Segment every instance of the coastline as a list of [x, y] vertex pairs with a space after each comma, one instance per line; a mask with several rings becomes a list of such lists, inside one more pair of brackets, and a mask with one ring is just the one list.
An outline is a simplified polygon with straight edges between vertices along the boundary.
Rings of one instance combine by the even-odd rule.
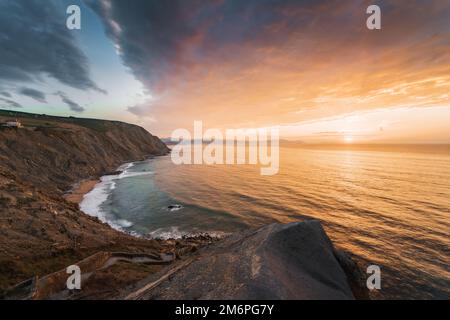
[[100, 181], [100, 179], [96, 179], [92, 178], [93, 179], [86, 179], [81, 181], [74, 185], [74, 187], [64, 195], [64, 199], [69, 202], [72, 203], [80, 205], [80, 204], [83, 200], [84, 196], [93, 190], [95, 187]]
[[[9, 130], [0, 132], [0, 151], [5, 155], [0, 162], [0, 211], [2, 215], [0, 226], [0, 240], [2, 247], [0, 255], [0, 299], [12, 287], [24, 281], [40, 278], [73, 264], [99, 252], [120, 252], [132, 254], [158, 254], [179, 249], [173, 244], [138, 238], [114, 229], [97, 217], [86, 214], [78, 209], [88, 192], [93, 192], [102, 175], [119, 174], [116, 169], [120, 164], [166, 154], [170, 151], [160, 140], [141, 127], [120, 122], [92, 119], [62, 118], [20, 113], [16, 118], [23, 123], [32, 121], [37, 130]], [[117, 288], [134, 281], [130, 275], [134, 269], [124, 264], [118, 277]], [[143, 269], [138, 273], [143, 276], [154, 271], [156, 266], [135, 265], [136, 269]], [[113, 292], [115, 287], [105, 286]], [[103, 271], [98, 273], [99, 278], [103, 276]], [[27, 150], [26, 156], [21, 150]]]
[[[123, 230], [125, 220], [112, 221], [101, 212], [94, 214], [80, 208], [97, 207], [107, 193], [115, 188], [115, 180], [136, 176], [153, 174], [153, 171], [137, 172], [130, 170], [137, 161], [123, 163], [114, 171], [101, 173], [75, 183], [63, 196], [70, 209], [82, 213], [82, 217], [68, 212], [69, 217], [76, 215], [74, 221], [70, 220], [70, 227], [56, 225], [71, 240], [75, 233], [82, 234], [77, 241], [69, 241], [67, 245], [58, 239], [48, 254], [52, 259], [51, 267], [44, 266], [38, 271], [31, 271], [35, 278], [23, 276], [16, 280], [29, 279], [5, 290], [4, 297], [12, 298], [24, 296], [28, 299], [115, 299], [134, 299], [135, 295], [147, 299], [171, 299], [175, 298], [197, 299], [199, 294], [205, 298], [219, 298], [230, 297], [252, 299], [260, 297], [259, 291], [253, 291], [254, 284], [266, 288], [262, 295], [277, 299], [289, 298], [304, 299], [313, 297], [339, 299], [364, 299], [368, 297], [359, 286], [358, 269], [350, 260], [338, 258], [331, 242], [318, 222], [304, 222], [285, 225], [275, 224], [235, 233], [220, 239], [207, 234], [177, 239], [159, 239], [143, 238]], [[272, 247], [267, 245], [280, 237], [292, 243], [302, 243], [295, 236], [298, 232], [291, 233], [285, 230], [295, 230], [308, 235], [309, 245], [303, 245], [295, 251], [304, 259], [311, 256], [306, 249], [318, 246], [325, 253], [329, 253], [324, 261], [314, 261], [322, 267], [320, 273], [331, 278], [323, 283], [317, 280], [307, 272], [299, 272], [297, 261], [286, 258], [293, 255], [276, 245]], [[75, 261], [88, 271], [82, 294], [70, 296], [65, 287], [65, 267]], [[206, 265], [211, 265], [211, 259], [219, 262], [214, 269], [232, 268], [229, 274], [224, 274], [226, 281], [221, 279], [224, 288], [215, 289], [216, 273], [210, 274]], [[288, 291], [283, 291], [287, 285], [280, 275], [287, 271], [299, 275]], [[198, 287], [194, 296], [184, 290], [184, 283], [192, 281], [204, 284], [208, 288]], [[234, 274], [242, 274], [251, 281], [245, 283], [245, 293], [241, 292], [242, 279]], [[283, 266], [274, 268], [271, 256], [283, 260]], [[50, 207], [54, 222], [57, 216], [64, 214], [62, 210], [52, 210], [57, 206]], [[313, 286], [310, 290], [301, 289], [306, 278], [307, 284]], [[257, 255], [263, 251], [272, 252], [268, 257]], [[243, 252], [235, 252], [235, 243], [243, 248]], [[332, 281], [339, 283], [338, 288], [326, 285]], [[164, 281], [169, 275], [176, 278], [175, 282]], [[232, 263], [240, 258], [244, 263], [238, 264]], [[344, 270], [347, 264], [351, 266], [351, 270]], [[114, 273], [111, 268], [110, 262], [114, 262]], [[330, 263], [333, 267], [333, 272], [329, 272]], [[156, 280], [160, 289], [153, 286]], [[57, 235], [59, 231], [48, 231]], [[174, 293], [166, 296], [165, 291]], [[142, 263], [142, 259], [150, 263]], [[104, 287], [106, 278], [108, 285]], [[92, 192], [90, 197], [85, 196]], [[144, 161], [154, 157], [140, 160]]]
[[[135, 293], [139, 293], [138, 298], [152, 299], [156, 296], [160, 299], [170, 299], [174, 297], [186, 299], [196, 299], [188, 293], [179, 295], [185, 281], [191, 281], [192, 277], [209, 286], [215, 283], [215, 275], [210, 274], [204, 264], [209, 264], [218, 257], [228, 260], [245, 259], [245, 263], [238, 265], [229, 263], [233, 270], [226, 277], [227, 281], [221, 281], [231, 296], [240, 297], [240, 289], [233, 285], [237, 280], [240, 284], [241, 279], [231, 276], [236, 273], [243, 274], [250, 272], [252, 280], [246, 284], [245, 299], [252, 299], [260, 297], [258, 292], [252, 290], [255, 281], [265, 288], [269, 282], [272, 284], [263, 294], [277, 300], [286, 296], [277, 292], [286, 286], [283, 279], [279, 277], [279, 273], [265, 257], [258, 258], [258, 269], [253, 269], [254, 259], [262, 246], [281, 258], [292, 255], [288, 252], [284, 253], [275, 248], [266, 247], [269, 239], [281, 236], [293, 243], [300, 243], [297, 238], [291, 239], [285, 229], [307, 228], [301, 232], [308, 234], [307, 240], [310, 244], [297, 249], [304, 256], [310, 256], [305, 248], [320, 245], [330, 252], [330, 261], [315, 261], [322, 267], [321, 272], [324, 276], [335, 273], [326, 269], [331, 262], [338, 274], [330, 278], [339, 283], [338, 289], [317, 281], [307, 273], [298, 272], [296, 261], [287, 260], [282, 268], [301, 275], [298, 281], [292, 285], [288, 298], [305, 299], [309, 297], [341, 299], [371, 299], [362, 287], [359, 269], [350, 258], [337, 253], [329, 240], [322, 242], [327, 237], [319, 222], [308, 221], [286, 225], [274, 224], [242, 232], [237, 232], [222, 239], [216, 238], [206, 235], [176, 239], [143, 239], [116, 228], [108, 221], [111, 237], [115, 230], [123, 234], [119, 239], [114, 239], [100, 250], [89, 250], [80, 246], [77, 262], [89, 270], [86, 274], [94, 274], [85, 281], [83, 295], [69, 297], [73, 299], [99, 299], [106, 298], [135, 299]], [[64, 268], [52, 273], [43, 272], [33, 280], [40, 281], [38, 286], [29, 279], [11, 288], [5, 293], [5, 297], [14, 298], [22, 295], [28, 299], [68, 299], [68, 294], [64, 286], [66, 273], [64, 267], [70, 262], [61, 262], [56, 266]], [[95, 178], [83, 180], [76, 184], [64, 197], [69, 202], [80, 205], [85, 195], [92, 191], [99, 183], [111, 183], [106, 177], [114, 178], [126, 176], [133, 163], [124, 163], [120, 168], [125, 170]], [[109, 271], [102, 271], [103, 266], [119, 257], [128, 261], [114, 266], [115, 270], [120, 270], [120, 279]], [[206, 297], [224, 298], [222, 290], [203, 290], [199, 286], [198, 290]], [[306, 291], [301, 288], [304, 281], [303, 276], [316, 287]], [[110, 284], [106, 293], [102, 293], [98, 288], [103, 288], [106, 277]], [[236, 242], [246, 250], [237, 254], [233, 248]], [[178, 279], [174, 282], [162, 281], [169, 275]], [[153, 284], [155, 279], [161, 284], [161, 288], [155, 288]], [[151, 262], [148, 266], [140, 262], [143, 258]], [[270, 281], [262, 275], [266, 272], [270, 273]], [[220, 263], [215, 267], [223, 268], [224, 264]], [[82, 212], [85, 216], [90, 216], [87, 212]], [[261, 268], [267, 271], [259, 273]], [[174, 293], [166, 295], [166, 291]], [[124, 291], [128, 296], [123, 296]]]
[[[105, 173], [98, 175], [100, 176], [93, 177], [79, 181], [74, 184], [71, 189], [66, 192], [63, 196], [64, 199], [71, 203], [75, 204], [80, 205], [84, 199], [85, 195], [91, 192], [98, 184], [102, 182], [102, 177], [112, 176], [119, 176], [127, 172], [125, 171], [134, 165], [133, 164], [138, 161], [125, 162], [118, 166], [115, 171], [103, 172]], [[142, 161], [153, 158], [151, 157], [140, 160]]]

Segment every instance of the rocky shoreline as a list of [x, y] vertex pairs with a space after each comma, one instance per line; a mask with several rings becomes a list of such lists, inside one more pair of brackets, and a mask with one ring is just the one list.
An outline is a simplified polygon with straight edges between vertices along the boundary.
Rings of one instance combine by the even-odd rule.
[[[6, 128], [0, 131], [0, 244], [0, 292], [20, 282], [36, 276], [40, 277], [70, 265], [100, 251], [123, 252], [137, 253], [161, 250], [161, 243], [135, 238], [112, 229], [97, 219], [84, 214], [79, 210], [78, 205], [64, 199], [64, 194], [77, 182], [111, 172], [124, 162], [141, 160], [149, 157], [167, 154], [169, 150], [161, 141], [140, 127], [119, 122], [90, 119], [67, 118], [21, 113], [17, 113], [16, 117], [23, 124], [23, 128]], [[0, 111], [0, 121], [6, 112]]]
[[[364, 276], [356, 264], [347, 254], [335, 249], [318, 220], [308, 220], [300, 222], [287, 224], [273, 224], [258, 228], [237, 233], [203, 247], [193, 254], [183, 257], [179, 262], [167, 267], [160, 272], [149, 276], [135, 285], [125, 289], [118, 298], [137, 300], [159, 300], [176, 299], [201, 300], [205, 299], [222, 300], [291, 300], [306, 299], [319, 300], [330, 299], [335, 300], [370, 299], [368, 291], [364, 284]], [[170, 281], [163, 278], [170, 273]]]
[[221, 239], [204, 235], [179, 239], [155, 240], [159, 248], [139, 253], [100, 251], [75, 263], [82, 271], [82, 290], [71, 291], [66, 288], [67, 273], [65, 268], [44, 276], [31, 278], [7, 290], [3, 299], [26, 299], [77, 300], [81, 299], [158, 300], [194, 300], [203, 299], [226, 300], [275, 300], [286, 299], [339, 300], [370, 299], [368, 290], [364, 286], [364, 276], [354, 261], [347, 255], [334, 247], [319, 222], [313, 219], [301, 222], [288, 224], [274, 224], [263, 227], [236, 233]]
[[[278, 224], [235, 234], [220, 240], [205, 235], [175, 240], [141, 239], [118, 231], [79, 210], [78, 203], [95, 185], [98, 177], [117, 168], [120, 164], [166, 154], [169, 150], [160, 140], [139, 127], [118, 122], [99, 120], [53, 117], [38, 115], [22, 114], [17, 116], [25, 128], [0, 130], [0, 244], [0, 294], [3, 298], [20, 299], [197, 299], [267, 298], [276, 299], [348, 299], [368, 297], [361, 285], [357, 266], [343, 254], [338, 254], [318, 222], [307, 221], [296, 224], [284, 225]], [[67, 292], [64, 286], [65, 267], [80, 263], [85, 270], [87, 279], [81, 292]], [[78, 181], [83, 181], [69, 194], [65, 192]]]

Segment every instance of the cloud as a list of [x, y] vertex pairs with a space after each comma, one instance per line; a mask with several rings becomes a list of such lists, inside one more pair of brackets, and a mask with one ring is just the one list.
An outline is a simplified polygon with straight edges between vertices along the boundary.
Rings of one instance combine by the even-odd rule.
[[39, 0], [15, 1], [0, 1], [0, 83], [43, 81], [43, 76], [49, 76], [68, 86], [80, 89], [88, 89], [103, 92], [90, 78], [88, 60], [77, 44], [74, 33], [67, 29], [65, 25], [65, 11], [60, 2], [53, 0], [45, 1], [45, 5]]
[[[403, 0], [392, 2], [383, 1], [268, 0], [167, 1], [153, 0], [127, 2], [120, 0], [84, 0], [103, 20], [107, 34], [114, 42], [123, 62], [145, 86], [155, 100], [150, 104], [131, 107], [127, 110], [139, 116], [150, 115], [158, 119], [159, 128], [186, 126], [199, 118], [211, 126], [239, 126], [243, 123], [263, 126], [308, 120], [360, 110], [407, 105], [435, 105], [449, 100], [440, 97], [450, 90], [450, 19], [450, 4], [441, 1], [431, 0], [424, 7], [421, 1]], [[371, 31], [366, 28], [366, 8], [373, 3], [380, 5], [382, 10], [382, 30]]]
[[22, 106], [18, 103], [12, 100], [3, 98], [0, 97], [0, 106], [8, 108], [22, 108]]
[[[162, 1], [158, 0], [136, 1], [131, 4], [120, 0], [108, 0], [102, 1], [84, 0], [102, 18], [108, 35], [116, 44], [126, 66], [130, 67], [138, 79], [150, 86], [152, 90], [163, 89], [167, 78], [172, 72], [179, 72], [199, 60], [207, 60], [210, 54], [224, 54], [217, 51], [232, 45], [237, 48], [241, 45], [245, 46], [282, 43], [290, 34], [290, 29], [300, 28], [305, 23], [305, 19], [298, 20], [297, 16], [285, 14], [291, 7], [295, 8], [295, 4], [302, 3], [311, 8], [324, 5], [327, 1], [263, 0], [226, 0], [214, 0], [207, 3], [200, 1]], [[279, 27], [277, 38], [268, 38], [269, 27]], [[221, 58], [233, 58], [237, 52], [229, 52]]]
[[146, 118], [147, 122], [153, 122], [153, 123], [157, 121], [149, 111], [150, 106], [155, 106], [154, 102], [150, 99], [147, 100], [147, 101], [128, 107], [127, 110], [129, 112], [140, 118]]
[[1, 94], [2, 96], [10, 98], [11, 96], [11, 94], [7, 92], [0, 92], [0, 96]]
[[31, 98], [39, 102], [43, 103], [47, 103], [45, 93], [42, 92], [31, 88], [22, 87], [24, 88], [19, 89], [18, 92], [23, 95]]
[[81, 106], [80, 105], [69, 98], [67, 96], [64, 92], [59, 91], [54, 94], [58, 96], [61, 98], [61, 99], [72, 111], [80, 113], [85, 111], [85, 108]]
[[148, 110], [147, 110], [146, 106], [135, 105], [137, 106], [128, 107], [127, 110], [131, 113], [137, 116], [144, 116], [146, 115]]

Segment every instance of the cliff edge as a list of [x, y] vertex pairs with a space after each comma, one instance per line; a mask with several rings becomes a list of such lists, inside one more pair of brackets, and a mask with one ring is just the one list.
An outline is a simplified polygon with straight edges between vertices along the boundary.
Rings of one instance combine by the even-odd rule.
[[[356, 299], [350, 284], [356, 275], [346, 273], [336, 255], [336, 251], [318, 220], [308, 220], [301, 222], [286, 224], [275, 224], [233, 235], [202, 250], [190, 261], [185, 259], [185, 264], [167, 280], [155, 286], [157, 274], [140, 283], [137, 290], [130, 290], [125, 297], [129, 299], [196, 299], [232, 300], [236, 299], [265, 300], [329, 299], [336, 300]], [[168, 273], [167, 269], [161, 273]]]
[[[119, 122], [90, 119], [66, 118], [11, 112], [0, 110], [0, 124], [13, 119], [20, 127], [0, 126], [0, 297], [15, 299], [280, 299], [350, 299], [368, 297], [361, 286], [356, 265], [342, 253], [335, 250], [319, 221], [307, 221], [285, 225], [275, 224], [234, 234], [219, 241], [208, 236], [175, 240], [139, 239], [112, 229], [100, 221], [81, 212], [76, 204], [68, 202], [63, 196], [75, 183], [113, 171], [122, 163], [145, 159], [151, 156], [164, 155], [170, 151], [163, 142], [140, 127]], [[81, 266], [83, 274], [82, 290], [73, 292], [66, 289], [66, 267], [75, 264]]]
[[[111, 229], [108, 225], [82, 213], [77, 206], [64, 200], [63, 195], [74, 184], [84, 179], [100, 176], [115, 169], [125, 162], [140, 160], [153, 156], [166, 154], [170, 151], [161, 140], [140, 127], [115, 121], [57, 117], [0, 110], [0, 291], [36, 275], [41, 276], [57, 270], [104, 249], [117, 251], [136, 252], [160, 251], [162, 246], [154, 241], [137, 239]], [[17, 121], [22, 127], [9, 127], [1, 125], [12, 120]]]
[[66, 191], [75, 183], [84, 179], [94, 177], [115, 169], [125, 162], [141, 160], [153, 155], [163, 155], [168, 153], [169, 149], [159, 138], [152, 135], [144, 129], [138, 126], [116, 121], [110, 121], [93, 119], [69, 118], [4, 111], [0, 110], [0, 124], [4, 123], [11, 119], [17, 119], [23, 127], [19, 128], [11, 128], [0, 125], [0, 168], [12, 174], [22, 181], [45, 190], [60, 192]]

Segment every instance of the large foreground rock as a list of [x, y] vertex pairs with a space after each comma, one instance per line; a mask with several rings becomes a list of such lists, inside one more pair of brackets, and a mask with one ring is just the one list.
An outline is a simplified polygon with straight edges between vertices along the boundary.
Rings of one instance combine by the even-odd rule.
[[[333, 245], [318, 221], [305, 221], [286, 225], [278, 224], [273, 224], [254, 231], [232, 236], [209, 247], [199, 252], [198, 258], [172, 275], [169, 279], [139, 296], [140, 299], [354, 299], [346, 275], [335, 257]], [[149, 283], [156, 279], [147, 279]]]

